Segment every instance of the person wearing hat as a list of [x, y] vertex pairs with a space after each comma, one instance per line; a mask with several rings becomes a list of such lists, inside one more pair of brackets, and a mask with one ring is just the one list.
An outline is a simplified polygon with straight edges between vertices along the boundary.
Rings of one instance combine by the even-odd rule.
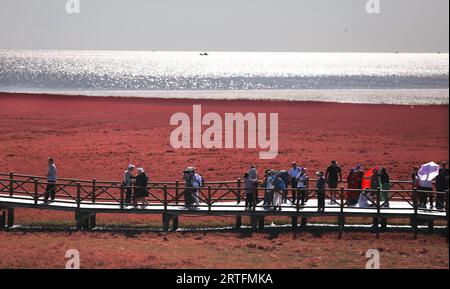
[[326, 180], [322, 171], [317, 171], [316, 174], [318, 178], [316, 184], [317, 193], [318, 205], [318, 212], [324, 212], [325, 210], [325, 190]]
[[135, 178], [135, 189], [133, 199], [135, 208], [137, 207], [139, 202], [141, 202], [141, 205], [144, 209], [147, 204], [145, 198], [149, 196], [149, 193], [147, 188], [148, 184], [148, 177], [147, 177], [143, 168], [138, 168], [137, 170], [138, 174]]
[[203, 188], [204, 184], [204, 179], [198, 172], [194, 167], [193, 170], [193, 174], [192, 185], [194, 189], [193, 190], [193, 200], [196, 207], [200, 206], [200, 191], [202, 186]]
[[125, 203], [127, 204], [131, 204], [132, 193], [132, 189], [133, 181], [135, 178], [133, 174], [133, 171], [135, 167], [133, 164], [129, 164], [127, 168], [127, 170], [125, 170], [123, 178], [123, 185], [126, 189]]

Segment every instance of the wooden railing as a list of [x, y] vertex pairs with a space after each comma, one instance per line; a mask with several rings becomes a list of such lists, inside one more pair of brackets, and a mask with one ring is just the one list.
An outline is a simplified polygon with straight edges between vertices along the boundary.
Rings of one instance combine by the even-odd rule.
[[[364, 191], [344, 188], [345, 182], [340, 183], [341, 187], [337, 189], [326, 189], [326, 199], [330, 200], [332, 195], [337, 196], [335, 205], [327, 205], [327, 209], [334, 208], [329, 214], [339, 215], [339, 223], [342, 227], [345, 216], [349, 214], [348, 209], [351, 209], [354, 214], [364, 210], [364, 215], [378, 218], [389, 217], [390, 212], [395, 211], [398, 216], [403, 211], [412, 218], [412, 225], [416, 235], [418, 220], [423, 216], [429, 216], [446, 217], [448, 227], [448, 192], [439, 192], [419, 191], [415, 189], [406, 189], [407, 185], [412, 187], [412, 182], [404, 181], [391, 181], [391, 190], [385, 191], [380, 189]], [[113, 181], [107, 181], [68, 179], [60, 178], [55, 185], [55, 197], [54, 204], [76, 204], [76, 210], [81, 210], [85, 204], [113, 205], [115, 210], [133, 210], [134, 208], [125, 203], [126, 189], [136, 189], [136, 187], [125, 187], [121, 182]], [[258, 201], [244, 211], [242, 201], [246, 199], [245, 190], [240, 179], [235, 181], [213, 182], [205, 183], [203, 187], [198, 190], [198, 196], [200, 203], [196, 208], [208, 212], [215, 210], [228, 211], [233, 214], [258, 214], [269, 212], [269, 208], [262, 203], [266, 189], [259, 187], [253, 194], [253, 199]], [[10, 200], [33, 200], [35, 205], [41, 205], [43, 200], [48, 183], [45, 177], [10, 173], [8, 174], [0, 174], [0, 197], [6, 197]], [[152, 182], [148, 184], [149, 195], [146, 199], [148, 203], [146, 208], [155, 208], [155, 210], [164, 212], [179, 211], [179, 207], [185, 204], [184, 191], [198, 188], [189, 188], [179, 181], [173, 182]], [[313, 188], [306, 188], [301, 190], [289, 188], [284, 191], [287, 201], [283, 206], [282, 215], [299, 216], [311, 213], [318, 208], [316, 202], [311, 202], [304, 207], [300, 202], [302, 192], [306, 194], [306, 200], [317, 199], [317, 191]], [[367, 199], [370, 207], [364, 208], [348, 205], [347, 194], [353, 192], [362, 193]], [[419, 194], [426, 194], [434, 199], [443, 201], [442, 209], [435, 208], [429, 208], [425, 210], [419, 206]], [[406, 205], [402, 207], [385, 207], [385, 202], [381, 198], [382, 192], [388, 192], [388, 202], [400, 202]]]

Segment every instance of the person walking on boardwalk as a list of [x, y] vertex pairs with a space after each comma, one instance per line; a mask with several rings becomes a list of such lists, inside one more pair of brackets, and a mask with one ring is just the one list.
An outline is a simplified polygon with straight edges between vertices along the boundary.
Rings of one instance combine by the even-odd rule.
[[282, 178], [282, 177], [279, 172], [275, 177], [273, 181], [273, 210], [275, 211], [278, 209], [280, 212], [282, 208], [283, 194], [286, 188], [286, 185]]
[[325, 190], [326, 180], [322, 171], [317, 171], [316, 174], [318, 178], [316, 184], [317, 193], [318, 205], [318, 212], [324, 212], [325, 210]]
[[441, 193], [437, 193], [436, 198], [436, 207], [439, 211], [444, 209], [445, 200], [445, 196], [443, 193], [449, 190], [449, 169], [447, 168], [447, 164], [446, 162], [442, 162], [440, 166], [439, 173], [435, 180], [436, 182], [436, 191]]
[[303, 206], [306, 204], [307, 200], [306, 201], [307, 195], [308, 181], [308, 177], [306, 171], [306, 169], [302, 167], [300, 167], [299, 172], [300, 173], [296, 176], [297, 188], [299, 195], [300, 200], [300, 205]]
[[193, 168], [193, 173], [194, 173], [192, 181], [193, 191], [193, 201], [196, 207], [198, 207], [200, 204], [200, 190], [204, 185], [204, 181], [203, 177], [199, 174], [195, 168]]
[[328, 183], [328, 187], [333, 190], [331, 190], [331, 199], [330, 204], [336, 204], [336, 194], [337, 194], [336, 190], [338, 186], [338, 180], [342, 181], [342, 174], [340, 166], [339, 167], [337, 163], [334, 159], [332, 162], [331, 160], [331, 165], [327, 168], [325, 176], [326, 182]]
[[127, 170], [125, 170], [123, 178], [123, 185], [126, 189], [125, 200], [125, 204], [129, 205], [130, 203], [131, 205], [132, 193], [132, 187], [134, 178], [133, 171], [135, 167], [133, 164], [129, 164], [127, 168]]
[[56, 188], [57, 174], [57, 170], [54, 159], [51, 157], [49, 157], [48, 160], [47, 184], [44, 199], [44, 203], [48, 203], [49, 196], [52, 202], [55, 200]]
[[383, 167], [381, 170], [380, 176], [381, 190], [381, 202], [383, 207], [389, 207], [389, 192], [391, 188], [390, 187], [390, 177], [386, 169], [386, 168]]
[[183, 178], [185, 182], [185, 189], [183, 193], [185, 201], [185, 207], [187, 208], [191, 208], [191, 207], [194, 202], [193, 194], [194, 186], [193, 188], [194, 176], [194, 170], [192, 167], [188, 167], [183, 173]]
[[149, 179], [145, 173], [144, 169], [142, 168], [138, 168], [137, 171], [138, 173], [135, 179], [135, 189], [133, 199], [134, 203], [134, 207], [137, 208], [139, 204], [139, 201], [143, 209], [148, 204], [145, 198], [149, 196], [148, 188], [148, 183]]
[[297, 177], [300, 173], [300, 169], [297, 163], [296, 162], [292, 162], [291, 167], [288, 172], [289, 176], [289, 183], [291, 187], [292, 191], [292, 202], [295, 203], [296, 201], [296, 194], [298, 186], [297, 185]]
[[250, 177], [249, 173], [246, 173], [243, 178], [244, 179], [244, 183], [246, 195], [245, 206], [245, 210], [251, 210], [255, 204], [256, 191], [257, 187], [255, 185], [258, 181], [254, 179], [250, 178]]

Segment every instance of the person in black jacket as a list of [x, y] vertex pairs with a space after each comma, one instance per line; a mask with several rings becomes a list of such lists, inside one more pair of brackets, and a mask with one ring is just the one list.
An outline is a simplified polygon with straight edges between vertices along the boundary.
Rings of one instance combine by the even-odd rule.
[[316, 185], [318, 202], [318, 212], [324, 212], [325, 210], [325, 190], [326, 180], [322, 171], [318, 171], [316, 174], [318, 177]]
[[445, 195], [443, 193], [439, 193], [440, 192], [444, 192], [448, 190], [449, 190], [449, 170], [446, 163], [442, 161], [439, 171], [439, 173], [435, 180], [436, 182], [436, 189], [438, 193], [437, 193], [436, 198], [436, 208], [440, 210], [444, 208], [445, 199]]
[[133, 199], [134, 203], [134, 207], [138, 207], [138, 202], [140, 201], [143, 208], [148, 204], [145, 198], [149, 196], [149, 193], [147, 188], [148, 184], [148, 180], [149, 180], [145, 173], [143, 168], [137, 168], [138, 174], [135, 178], [135, 189]]
[[336, 190], [338, 186], [338, 182], [341, 181], [342, 183], [342, 174], [340, 166], [339, 167], [335, 159], [334, 161], [331, 161], [331, 165], [327, 168], [325, 175], [326, 182], [328, 183], [328, 187], [333, 190], [331, 190], [331, 199], [330, 204], [336, 204], [336, 197], [337, 193]]

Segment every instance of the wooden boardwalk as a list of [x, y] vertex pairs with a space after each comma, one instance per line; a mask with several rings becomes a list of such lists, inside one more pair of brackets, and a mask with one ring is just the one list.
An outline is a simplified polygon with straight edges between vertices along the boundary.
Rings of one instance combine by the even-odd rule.
[[[125, 194], [126, 188], [120, 182], [91, 180], [59, 179], [56, 185], [56, 199], [50, 203], [44, 203], [44, 196], [47, 183], [45, 177], [9, 173], [0, 175], [0, 228], [14, 225], [14, 208], [21, 208], [66, 211], [74, 212], [77, 228], [87, 230], [96, 226], [96, 213], [162, 214], [162, 226], [165, 231], [169, 230], [171, 220], [174, 229], [178, 229], [178, 217], [185, 215], [222, 216], [236, 216], [236, 228], [241, 226], [243, 216], [249, 216], [253, 229], [264, 227], [264, 219], [268, 216], [282, 216], [291, 217], [292, 227], [297, 227], [300, 217], [302, 226], [306, 224], [307, 218], [320, 216], [337, 217], [340, 237], [345, 227], [345, 219], [351, 217], [368, 217], [373, 218], [377, 237], [390, 218], [402, 218], [409, 219], [414, 237], [417, 237], [418, 225], [425, 223], [432, 229], [435, 221], [446, 221], [448, 233], [448, 192], [431, 192], [434, 199], [440, 194], [445, 200], [444, 209], [440, 210], [434, 208], [419, 208], [418, 203], [418, 195], [421, 191], [411, 190], [411, 183], [406, 181], [393, 181], [389, 193], [389, 207], [385, 207], [380, 198], [380, 190], [372, 191], [368, 190], [364, 191], [371, 206], [367, 208], [347, 205], [346, 195], [350, 190], [346, 189], [343, 183], [341, 188], [334, 191], [337, 197], [336, 203], [331, 205], [327, 202], [325, 212], [317, 212], [317, 204], [316, 193], [314, 189], [306, 189], [307, 197], [307, 202], [304, 207], [299, 204], [299, 192], [288, 190], [288, 198], [281, 211], [275, 211], [264, 206], [261, 201], [250, 208], [245, 209], [245, 200], [241, 180], [224, 182], [216, 182], [206, 183], [199, 193], [200, 204], [196, 207], [185, 207], [183, 193], [185, 189], [184, 185], [179, 182], [165, 183], [150, 183], [148, 187], [151, 195], [147, 198], [148, 204], [145, 208], [141, 207], [136, 208], [125, 203]], [[260, 189], [255, 195], [260, 200], [264, 199], [264, 189]], [[328, 201], [333, 190], [328, 189], [327, 194]], [[292, 193], [296, 194], [296, 202], [292, 198]]]

